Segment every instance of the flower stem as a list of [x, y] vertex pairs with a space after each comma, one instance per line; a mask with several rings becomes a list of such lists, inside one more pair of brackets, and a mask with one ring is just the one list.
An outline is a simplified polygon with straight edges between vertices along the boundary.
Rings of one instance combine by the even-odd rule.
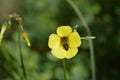
[[18, 30], [18, 42], [20, 55], [21, 64], [23, 75], [22, 79], [20, 80], [27, 80], [27, 77], [25, 68], [23, 59], [22, 50], [21, 43], [20, 32]]
[[66, 75], [66, 61], [67, 60], [63, 59], [63, 66], [64, 76], [64, 80], [67, 80]]
[[[92, 36], [91, 32], [88, 25], [83, 16], [81, 12], [77, 7], [72, 0], [67, 0], [67, 1], [76, 13], [83, 25], [83, 26], [85, 29], [88, 35], [88, 36]], [[91, 62], [92, 76], [92, 80], [96, 80], [96, 76], [95, 73], [96, 75], [95, 62], [94, 49], [93, 45], [93, 41], [91, 39], [89, 40], [88, 41], [90, 52], [90, 58], [91, 56], [90, 60], [91, 58]]]

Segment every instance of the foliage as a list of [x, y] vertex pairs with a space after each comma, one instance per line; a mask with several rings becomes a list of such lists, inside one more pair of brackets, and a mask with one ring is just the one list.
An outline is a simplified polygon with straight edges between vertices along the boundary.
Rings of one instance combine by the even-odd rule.
[[[63, 77], [62, 62], [58, 59], [51, 55], [50, 50], [48, 47], [48, 38], [50, 34], [55, 32], [57, 26], [68, 25], [73, 26], [77, 24], [81, 26], [77, 29], [81, 36], [86, 36], [86, 33], [78, 19], [78, 17], [68, 3], [64, 0], [9, 0], [0, 0], [0, 8], [1, 6], [0, 15], [0, 25], [1, 27], [4, 21], [11, 12], [16, 12], [20, 14], [22, 18], [24, 29], [28, 34], [31, 43], [31, 47], [27, 47], [27, 46], [23, 40], [22, 41], [22, 50], [24, 58], [25, 67], [27, 72], [28, 80], [63, 80]], [[120, 19], [119, 21], [120, 15], [120, 1], [114, 0], [80, 0], [73, 0], [79, 9], [80, 9], [89, 25], [91, 29], [92, 33], [96, 38], [94, 41], [95, 51], [95, 55], [97, 72], [97, 80], [119, 80], [120, 71], [119, 69], [120, 65], [117, 63], [119, 63], [120, 49], [119, 51], [120, 43], [120, 31], [119, 33], [120, 26], [119, 28]], [[16, 27], [14, 23], [10, 29], [9, 27], [5, 33], [3, 41], [1, 46], [0, 47], [0, 80], [20, 80], [21, 74], [21, 66], [19, 54], [18, 41], [17, 31], [15, 27]], [[90, 59], [88, 46], [87, 41], [83, 41], [78, 53], [75, 58], [71, 59], [67, 62], [67, 76], [68, 80], [89, 80], [91, 77]]]

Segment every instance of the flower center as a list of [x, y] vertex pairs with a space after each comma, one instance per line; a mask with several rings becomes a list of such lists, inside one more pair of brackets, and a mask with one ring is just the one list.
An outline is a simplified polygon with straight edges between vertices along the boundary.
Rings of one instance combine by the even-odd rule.
[[64, 49], [67, 50], [69, 49], [68, 42], [68, 41], [67, 37], [63, 37], [62, 39], [61, 37], [61, 42]]

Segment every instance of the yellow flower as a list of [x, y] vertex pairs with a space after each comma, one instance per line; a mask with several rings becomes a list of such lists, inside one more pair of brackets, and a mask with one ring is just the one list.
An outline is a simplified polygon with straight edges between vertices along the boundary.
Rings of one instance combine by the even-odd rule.
[[81, 44], [81, 39], [79, 34], [78, 33], [78, 32], [71, 30], [73, 29], [69, 26], [61, 26], [57, 28], [57, 34], [51, 34], [49, 37], [48, 45], [50, 49], [51, 47], [51, 53], [56, 57], [60, 59], [66, 58], [69, 59], [73, 57], [77, 54], [78, 50], [78, 48]]

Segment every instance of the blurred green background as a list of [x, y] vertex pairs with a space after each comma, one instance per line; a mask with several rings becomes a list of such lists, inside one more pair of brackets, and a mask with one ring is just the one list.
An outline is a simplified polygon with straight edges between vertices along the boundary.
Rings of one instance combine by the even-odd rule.
[[[0, 25], [1, 27], [3, 23], [9, 14], [15, 12], [19, 14], [22, 17], [24, 30], [28, 33], [29, 38], [31, 42], [31, 47], [27, 46], [24, 40], [22, 40], [22, 50], [24, 58], [25, 67], [27, 72], [28, 80], [63, 80], [63, 72], [62, 61], [56, 58], [52, 55], [51, 56], [50, 50], [48, 47], [48, 40], [49, 36], [51, 33], [55, 33], [57, 27], [59, 26], [66, 25], [75, 26], [76, 24], [81, 26], [78, 29], [78, 31], [81, 36], [85, 36], [87, 35], [86, 31], [83, 27], [83, 26], [75, 12], [67, 2], [66, 0], [0, 0]], [[120, 0], [73, 0], [78, 8], [80, 9], [91, 30], [93, 36], [96, 36], [96, 39], [92, 41], [94, 41], [95, 56], [96, 70], [96, 74], [97, 80], [120, 80]], [[7, 30], [4, 36], [4, 38], [2, 42], [2, 46], [0, 48], [0, 80], [20, 80], [21, 74], [21, 66], [19, 53], [18, 42], [17, 29], [14, 25], [7, 29]], [[79, 51], [77, 55], [73, 58], [69, 60], [67, 60], [67, 76], [68, 80], [91, 80], [91, 69], [90, 58], [89, 47], [87, 41], [84, 40], [79, 48]]]

